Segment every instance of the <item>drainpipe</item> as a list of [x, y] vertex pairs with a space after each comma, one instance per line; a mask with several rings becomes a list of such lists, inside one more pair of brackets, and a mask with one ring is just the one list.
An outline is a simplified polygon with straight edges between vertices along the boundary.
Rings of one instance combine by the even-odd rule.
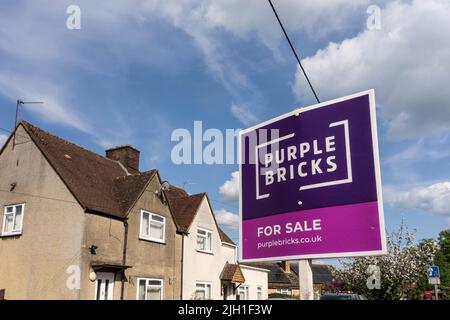
[[[123, 252], [122, 265], [125, 266], [126, 264], [127, 250], [128, 230], [128, 220], [126, 217], [124, 220], [124, 241]], [[121, 291], [120, 300], [124, 300], [124, 295], [125, 275], [125, 270], [124, 268], [122, 272], [121, 285]]]
[[180, 296], [180, 300], [183, 300], [183, 283], [184, 265], [184, 241], [185, 235], [186, 234], [182, 233], [182, 239], [181, 256], [181, 284], [180, 289], [181, 291]]

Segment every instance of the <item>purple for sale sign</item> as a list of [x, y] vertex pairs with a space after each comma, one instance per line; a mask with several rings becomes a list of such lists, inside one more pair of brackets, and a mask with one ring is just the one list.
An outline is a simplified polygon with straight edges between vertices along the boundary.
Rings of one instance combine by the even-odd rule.
[[370, 90], [343, 98], [296, 110], [251, 128], [241, 131], [239, 136], [240, 184], [240, 217], [241, 261], [252, 261], [342, 257], [386, 254], [386, 249], [376, 122], [374, 90]]

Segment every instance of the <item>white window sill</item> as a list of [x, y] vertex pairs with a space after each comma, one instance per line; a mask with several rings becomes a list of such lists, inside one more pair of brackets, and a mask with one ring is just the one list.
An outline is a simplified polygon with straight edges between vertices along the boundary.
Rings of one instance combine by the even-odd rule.
[[196, 250], [197, 252], [202, 253], [213, 255], [214, 255], [213, 251], [208, 251], [197, 249]]
[[166, 244], [165, 241], [164, 241], [160, 239], [152, 238], [141, 236], [139, 236], [139, 239], [142, 240], [146, 241], [151, 242], [162, 244]]
[[0, 234], [0, 237], [9, 237], [20, 236], [22, 235], [22, 231], [18, 231], [16, 232], [12, 232], [4, 233]]

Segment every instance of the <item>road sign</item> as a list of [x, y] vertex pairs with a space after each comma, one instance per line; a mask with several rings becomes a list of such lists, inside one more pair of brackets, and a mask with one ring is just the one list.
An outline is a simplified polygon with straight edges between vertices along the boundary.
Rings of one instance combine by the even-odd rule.
[[439, 293], [438, 285], [440, 285], [440, 273], [439, 266], [431, 266], [428, 270], [428, 283], [434, 286], [435, 295], [435, 299], [438, 300], [438, 291]]
[[440, 285], [440, 278], [428, 278], [428, 283], [432, 285]]
[[439, 266], [431, 266], [428, 271], [428, 277], [431, 278], [439, 278], [440, 276]]
[[386, 246], [376, 123], [374, 90], [360, 93], [296, 110], [240, 132], [239, 137], [240, 183], [240, 256], [243, 261], [254, 261], [342, 257], [386, 254]]

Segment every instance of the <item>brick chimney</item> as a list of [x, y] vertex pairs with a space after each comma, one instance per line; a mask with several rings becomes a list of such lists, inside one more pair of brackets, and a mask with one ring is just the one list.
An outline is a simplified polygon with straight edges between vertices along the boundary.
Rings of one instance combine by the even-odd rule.
[[287, 261], [282, 261], [282, 269], [285, 271], [283, 272], [289, 273], [291, 272], [290, 263], [290, 261], [286, 260]]
[[140, 151], [136, 149], [130, 145], [123, 145], [106, 150], [106, 157], [112, 160], [119, 161], [127, 170], [132, 171], [139, 171], [139, 167]]

